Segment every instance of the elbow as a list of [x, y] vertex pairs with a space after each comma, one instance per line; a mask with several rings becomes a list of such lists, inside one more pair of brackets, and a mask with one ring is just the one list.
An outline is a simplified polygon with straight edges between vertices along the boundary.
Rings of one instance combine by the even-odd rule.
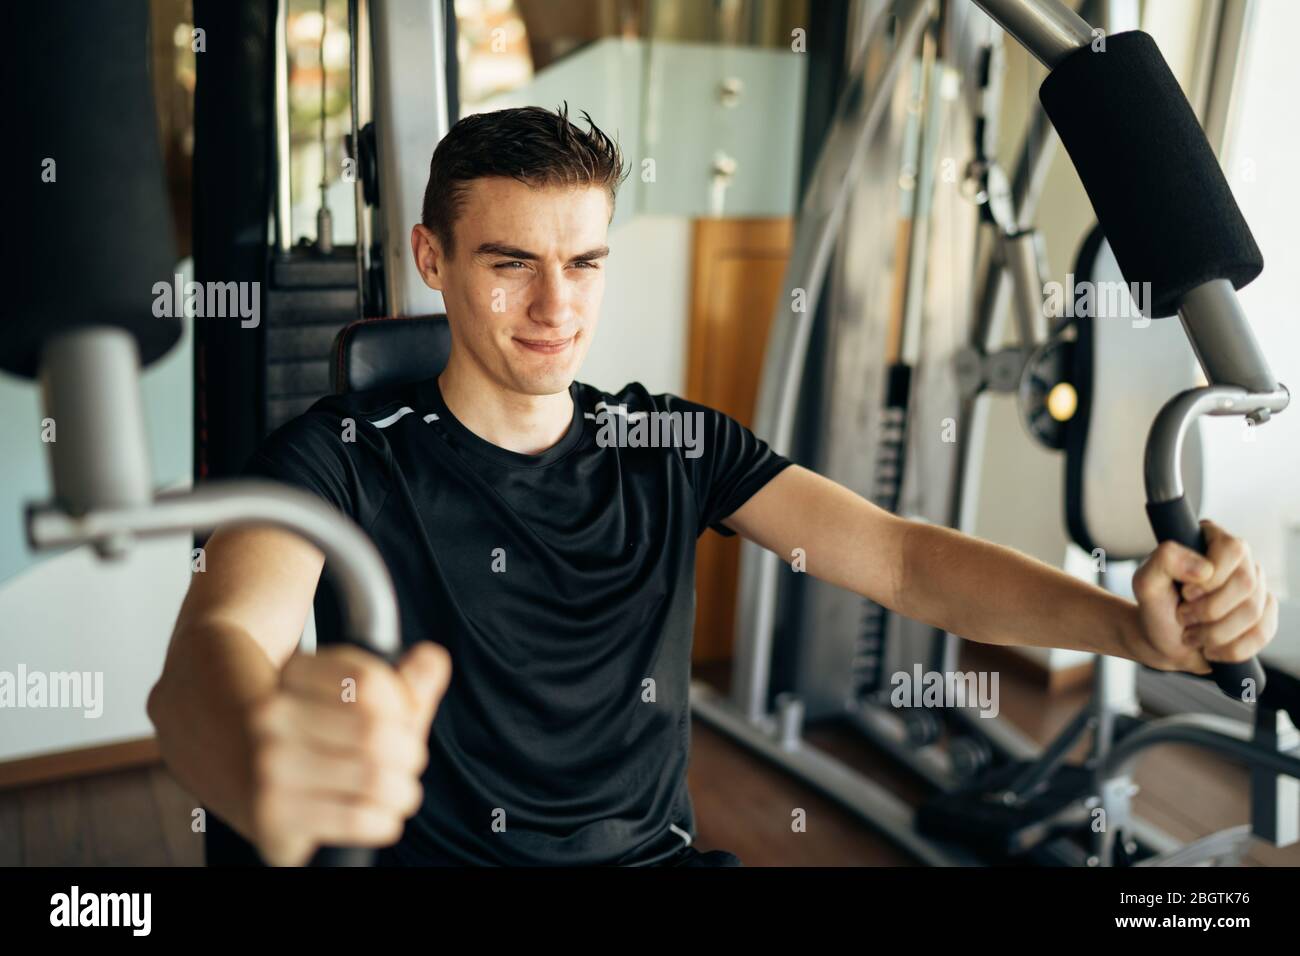
[[146, 714], [155, 729], [157, 736], [162, 737], [163, 729], [167, 722], [169, 696], [168, 692], [169, 684], [166, 670], [154, 684], [148, 695], [146, 703]]

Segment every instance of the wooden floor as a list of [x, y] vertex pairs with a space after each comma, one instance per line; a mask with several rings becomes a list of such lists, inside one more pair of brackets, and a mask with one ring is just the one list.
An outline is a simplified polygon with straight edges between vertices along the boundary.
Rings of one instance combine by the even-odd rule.
[[[192, 813], [198, 803], [159, 765], [0, 792], [0, 866], [43, 865], [193, 866], [202, 864], [202, 837], [191, 830]], [[695, 720], [689, 780], [699, 829], [696, 845], [702, 849], [723, 848], [737, 854], [749, 866], [820, 866], [907, 865], [908, 858], [846, 810]], [[1242, 768], [1186, 747], [1170, 747], [1150, 752], [1139, 766], [1136, 812], [1181, 841], [1248, 820], [1246, 775]], [[963, 667], [999, 667], [1004, 716], [1034, 739], [1045, 741], [1065, 724], [1086, 699], [1086, 689], [1049, 696], [1026, 675], [977, 650], [964, 658]], [[912, 782], [846, 731], [819, 727], [809, 734], [812, 741], [907, 799], [918, 794]], [[1248, 864], [1300, 866], [1300, 846], [1281, 850], [1264, 845], [1253, 849]], [[805, 810], [806, 832], [795, 832], [790, 825], [794, 809]], [[700, 675], [725, 684], [725, 670]]]

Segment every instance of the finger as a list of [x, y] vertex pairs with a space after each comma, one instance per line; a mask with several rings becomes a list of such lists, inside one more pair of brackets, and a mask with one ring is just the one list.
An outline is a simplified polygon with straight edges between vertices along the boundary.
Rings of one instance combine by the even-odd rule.
[[1213, 569], [1205, 558], [1192, 549], [1172, 540], [1168, 540], [1160, 543], [1133, 581], [1135, 596], [1147, 600], [1155, 600], [1166, 594], [1176, 582], [1198, 582], [1204, 580]]
[[364, 711], [311, 700], [279, 695], [266, 704], [255, 718], [255, 730], [268, 737], [298, 739], [325, 751], [346, 754], [365, 753], [381, 764], [419, 775], [428, 764], [427, 742], [420, 736], [409, 732], [406, 722], [377, 718]]
[[1237, 663], [1253, 658], [1266, 648], [1277, 632], [1278, 620], [1278, 604], [1276, 598], [1270, 593], [1265, 603], [1265, 609], [1258, 622], [1235, 640], [1224, 646], [1206, 651], [1205, 656], [1217, 662]]
[[266, 864], [272, 867], [296, 867], [305, 865], [311, 858], [315, 845], [311, 840], [301, 837], [292, 837], [288, 838], [265, 838], [258, 846], [259, 853]]
[[452, 665], [450, 655], [442, 646], [423, 640], [411, 648], [398, 664], [398, 673], [407, 684], [420, 728], [427, 728], [450, 682]]
[[[264, 801], [258, 808], [258, 826], [261, 833], [269, 834], [258, 843], [274, 848], [273, 853], [278, 857], [300, 857], [299, 862], [306, 862], [315, 848], [324, 845], [375, 847], [392, 845], [401, 837], [406, 818], [362, 801], [344, 801], [319, 795], [294, 793], [274, 796]], [[304, 843], [309, 841], [311, 846], [303, 853]]]
[[1203, 623], [1184, 628], [1184, 640], [1188, 645], [1199, 647], [1204, 651], [1223, 647], [1237, 639], [1257, 623], [1262, 615], [1266, 596], [1257, 598], [1253, 595], [1216, 621]]
[[360, 800], [374, 806], [407, 816], [415, 812], [422, 802], [423, 788], [412, 774], [366, 760], [286, 745], [270, 745], [259, 754], [257, 772], [260, 785], [272, 788], [278, 794], [324, 797], [336, 800]]
[[1264, 596], [1258, 585], [1254, 565], [1249, 563], [1239, 566], [1236, 572], [1223, 586], [1192, 601], [1184, 592], [1184, 602], [1178, 609], [1179, 622], [1186, 626], [1221, 620], [1235, 608], [1253, 597], [1257, 599], [1257, 610], [1262, 610]]
[[282, 687], [296, 695], [326, 703], [360, 704], [366, 711], [399, 717], [408, 711], [405, 686], [393, 668], [371, 653], [350, 647], [336, 647], [315, 655], [295, 653], [282, 670]]
[[1214, 568], [1208, 579], [1194, 581], [1207, 593], [1215, 591], [1231, 578], [1243, 563], [1248, 566], [1253, 563], [1248, 548], [1243, 540], [1229, 534], [1215, 523], [1207, 519], [1202, 521], [1201, 525], [1207, 545], [1206, 557]]

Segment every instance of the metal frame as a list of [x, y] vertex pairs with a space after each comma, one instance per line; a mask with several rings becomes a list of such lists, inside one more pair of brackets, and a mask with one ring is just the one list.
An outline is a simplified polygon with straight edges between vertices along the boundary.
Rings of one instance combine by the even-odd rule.
[[411, 211], [421, 209], [427, 177], [427, 166], [404, 161], [404, 157], [429, 155], [449, 129], [446, 54], [446, 4], [452, 0], [407, 0], [401, 3], [381, 2], [368, 4], [373, 76], [372, 101], [377, 137], [377, 162], [382, 191], [376, 232], [382, 245], [387, 313], [394, 316], [445, 313], [441, 293], [428, 288], [416, 268], [407, 243], [412, 224]]
[[[1279, 815], [1279, 803], [1295, 791], [1300, 772], [1294, 729], [1280, 713], [1251, 733], [1240, 723], [1181, 717], [1164, 718], [1120, 734], [1116, 718], [1138, 714], [1134, 664], [1100, 656], [1091, 703], [1014, 785], [1007, 798], [1016, 800], [1046, 780], [1085, 732], [1092, 731], [1093, 793], [1084, 795], [1106, 810], [1108, 826], [1094, 836], [1090, 854], [1045, 843], [1044, 850], [1058, 862], [1111, 865], [1119, 847], [1132, 853], [1138, 839], [1154, 854], [1143, 865], [1237, 860], [1250, 838], [1251, 828], [1239, 827], [1181, 847], [1130, 814], [1131, 765], [1144, 750], [1168, 742], [1190, 743], [1247, 762], [1262, 793], [1253, 799], [1253, 815], [1277, 824], [1255, 823], [1256, 835], [1293, 841], [1299, 828], [1294, 807]], [[846, 805], [924, 863], [961, 865], [977, 862], [969, 852], [921, 837], [914, 828], [914, 811], [897, 797], [802, 741], [803, 707], [797, 696], [781, 695], [772, 714], [767, 709], [777, 596], [778, 556], [746, 541], [742, 547], [736, 650], [730, 700], [697, 681], [691, 689], [694, 713]], [[897, 42], [875, 88], [865, 91], [863, 70], [856, 70], [842, 99], [801, 208], [795, 242], [767, 348], [754, 425], [778, 452], [788, 453], [812, 319], [840, 221], [851, 170], [877, 126], [904, 57], [910, 56], [933, 5], [914, 1], [897, 3]], [[1179, 309], [1184, 328], [1211, 385], [1172, 398], [1152, 426], [1147, 455], [1148, 498], [1155, 503], [1182, 496], [1178, 454], [1188, 426], [1198, 414], [1243, 414], [1260, 423], [1285, 407], [1290, 396], [1271, 374], [1228, 281], [1218, 279], [1188, 293]], [[1023, 347], [1036, 343], [1043, 331], [1037, 243], [1029, 224], [1056, 143], [1044, 114], [1037, 114], [1008, 196], [989, 198], [1010, 205], [992, 219], [1000, 226], [996, 248], [989, 249], [974, 338], [977, 350], [990, 344], [1005, 295], [1012, 291]], [[974, 0], [980, 8], [1050, 69], [1094, 38], [1091, 26], [1058, 0]], [[856, 727], [941, 790], [954, 786], [951, 762], [934, 747], [909, 747], [901, 721], [877, 708], [863, 707], [849, 715]], [[973, 405], [985, 377], [981, 369], [964, 402], [962, 454], [953, 503], [954, 524], [960, 529], [970, 513], [969, 460], [981, 423]], [[1005, 725], [989, 735], [1006, 756], [1026, 758], [1038, 749]], [[809, 305], [804, 313], [786, 307], [793, 289], [804, 289]], [[944, 663], [955, 663], [955, 637], [945, 634]], [[969, 723], [1001, 724], [955, 713]], [[886, 29], [882, 13], [872, 31]]]
[[[842, 222], [853, 169], [879, 125], [894, 84], [934, 11], [933, 0], [901, 0], [897, 7], [896, 43], [874, 89], [866, 89], [865, 69], [856, 69], [838, 105], [827, 141], [820, 154], [799, 212], [799, 224], [767, 346], [754, 426], [778, 452], [790, 450], [795, 412], [812, 323], [836, 238]], [[776, 605], [778, 556], [747, 541], [742, 544], [740, 593], [751, 597], [738, 607], [738, 633], [747, 637], [738, 643], [733, 672], [733, 696], [748, 720], [760, 721], [766, 709]], [[867, 31], [872, 36], [886, 29], [888, 13], [883, 8]], [[798, 313], [787, 307], [798, 289], [804, 292], [804, 309]]]
[[[118, 327], [87, 326], [50, 337], [44, 346], [39, 369], [46, 415], [77, 424], [74, 431], [47, 445], [53, 479], [52, 503], [28, 506], [26, 523], [32, 550], [91, 545], [100, 558], [123, 557], [138, 538], [171, 533], [208, 532], [219, 526], [272, 525], [295, 533], [319, 547], [335, 574], [349, 639], [392, 662], [400, 652], [400, 621], [393, 581], [376, 546], [357, 525], [311, 494], [266, 481], [215, 481], [195, 490], [154, 495], [141, 397], [139, 354], [134, 335]], [[318, 850], [312, 865], [368, 866], [374, 855], [368, 848], [325, 848]]]

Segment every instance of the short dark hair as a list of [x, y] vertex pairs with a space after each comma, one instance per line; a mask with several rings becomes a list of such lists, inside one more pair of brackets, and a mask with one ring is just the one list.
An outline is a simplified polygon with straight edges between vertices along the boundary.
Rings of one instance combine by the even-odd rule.
[[555, 112], [536, 106], [506, 109], [470, 115], [459, 120], [438, 144], [432, 157], [422, 211], [422, 224], [437, 236], [448, 257], [454, 255], [453, 226], [464, 204], [468, 183], [474, 179], [497, 176], [513, 178], [529, 186], [594, 186], [608, 189], [612, 216], [617, 188], [626, 176], [620, 147], [595, 125], [587, 111], [581, 111], [590, 129], [586, 133], [569, 121], [567, 101]]

